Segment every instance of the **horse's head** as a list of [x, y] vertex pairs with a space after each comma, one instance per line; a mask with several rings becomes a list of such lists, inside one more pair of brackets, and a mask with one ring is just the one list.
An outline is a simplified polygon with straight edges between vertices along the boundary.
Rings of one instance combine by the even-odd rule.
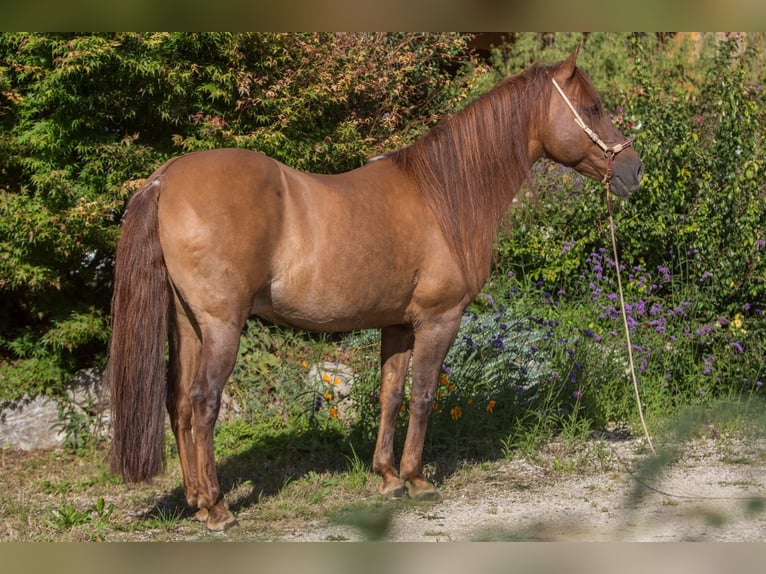
[[540, 142], [546, 156], [564, 165], [571, 167], [588, 177], [609, 182], [611, 191], [622, 198], [639, 188], [643, 172], [643, 165], [628, 139], [614, 126], [588, 76], [576, 67], [577, 49], [569, 58], [551, 69], [551, 90], [545, 120], [540, 133]]

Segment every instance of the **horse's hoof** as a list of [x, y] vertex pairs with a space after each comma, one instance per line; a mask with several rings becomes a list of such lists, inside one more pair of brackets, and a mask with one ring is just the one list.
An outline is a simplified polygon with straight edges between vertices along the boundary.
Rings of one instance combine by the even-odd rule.
[[411, 499], [419, 501], [428, 501], [437, 502], [441, 500], [441, 496], [436, 488], [429, 482], [424, 481], [416, 484], [414, 483], [410, 484], [408, 490], [408, 494]]
[[398, 479], [391, 479], [383, 482], [378, 485], [378, 490], [379, 494], [387, 498], [402, 498], [406, 491], [406, 485], [405, 481]]
[[220, 502], [208, 509], [202, 508], [195, 514], [195, 519], [205, 522], [208, 530], [215, 532], [223, 532], [233, 527], [238, 525], [238, 522], [228, 509]]
[[224, 532], [230, 529], [239, 525], [238, 521], [232, 516], [228, 516], [230, 517], [222, 521], [214, 521], [208, 520], [206, 525], [208, 529], [213, 532]]

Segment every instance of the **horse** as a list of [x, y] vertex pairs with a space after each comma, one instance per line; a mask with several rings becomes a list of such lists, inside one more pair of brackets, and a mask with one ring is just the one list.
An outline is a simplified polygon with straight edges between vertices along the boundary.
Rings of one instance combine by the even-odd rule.
[[[283, 326], [322, 332], [380, 328], [380, 421], [371, 469], [382, 478], [377, 490], [384, 496], [430, 497], [439, 494], [423, 473], [424, 437], [443, 360], [457, 333], [463, 313], [490, 274], [495, 237], [501, 220], [536, 160], [546, 157], [591, 178], [604, 181], [613, 194], [623, 197], [639, 188], [643, 170], [638, 154], [612, 123], [589, 77], [576, 65], [577, 49], [566, 60], [553, 65], [538, 64], [501, 82], [457, 112], [446, 117], [408, 146], [388, 153], [349, 172], [329, 175], [300, 172], [256, 151], [232, 148], [201, 151], [175, 157], [157, 169], [129, 200], [115, 257], [112, 333], [104, 382], [111, 388], [112, 430], [111, 469], [128, 483], [146, 481], [165, 470], [164, 440], [165, 408], [177, 443], [186, 501], [211, 531], [222, 531], [237, 523], [223, 499], [216, 471], [213, 438], [223, 387], [235, 365], [241, 332], [252, 315]], [[408, 428], [397, 472], [392, 437], [409, 368], [411, 375]]]

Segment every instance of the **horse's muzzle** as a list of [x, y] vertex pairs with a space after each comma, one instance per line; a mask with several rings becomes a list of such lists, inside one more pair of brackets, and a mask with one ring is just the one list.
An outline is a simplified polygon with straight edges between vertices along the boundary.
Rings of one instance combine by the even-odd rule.
[[610, 189], [615, 195], [621, 197], [626, 197], [640, 188], [641, 182], [644, 172], [643, 166], [640, 160], [635, 162], [614, 163]]

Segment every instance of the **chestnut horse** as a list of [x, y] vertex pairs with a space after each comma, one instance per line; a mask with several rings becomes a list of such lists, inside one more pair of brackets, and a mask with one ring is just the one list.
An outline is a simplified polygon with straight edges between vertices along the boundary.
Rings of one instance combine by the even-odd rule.
[[[164, 402], [178, 446], [186, 499], [211, 530], [222, 530], [237, 523], [223, 501], [214, 463], [213, 434], [223, 387], [235, 364], [240, 337], [247, 318], [254, 315], [284, 326], [320, 331], [381, 328], [381, 416], [372, 469], [383, 478], [378, 490], [384, 495], [434, 496], [435, 488], [423, 475], [422, 455], [425, 433], [442, 362], [456, 335], [464, 309], [477, 294], [489, 274], [495, 236], [501, 218], [537, 159], [545, 156], [596, 180], [608, 176], [612, 192], [621, 197], [638, 188], [643, 170], [638, 155], [611, 122], [588, 76], [576, 67], [577, 50], [565, 61], [553, 66], [535, 66], [504, 81], [451, 117], [447, 117], [409, 147], [386, 154], [351, 172], [335, 175], [304, 174], [254, 151], [227, 149], [198, 152], [172, 159], [159, 168], [129, 202], [117, 251], [112, 313], [113, 333], [106, 379], [112, 390], [112, 469], [128, 482], [144, 481], [164, 470]], [[412, 374], [408, 429], [397, 473], [392, 436], [410, 361]], [[594, 132], [611, 142], [625, 142], [609, 148]], [[165, 361], [166, 340], [169, 344], [169, 366]]]

